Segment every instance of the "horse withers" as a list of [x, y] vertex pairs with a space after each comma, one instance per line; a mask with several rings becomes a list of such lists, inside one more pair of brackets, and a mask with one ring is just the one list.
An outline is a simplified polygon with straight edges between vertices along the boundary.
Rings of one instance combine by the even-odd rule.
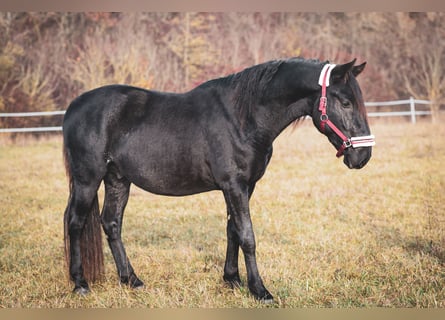
[[[344, 156], [344, 163], [349, 168], [362, 168], [370, 159], [374, 138], [370, 133], [362, 95], [356, 78], [365, 67], [365, 63], [354, 67], [355, 60], [340, 66], [318, 61], [293, 58], [260, 64], [223, 78], [208, 81], [188, 92], [179, 94], [153, 91], [124, 85], [104, 86], [82, 94], [72, 102], [66, 112], [63, 123], [64, 153], [70, 188], [70, 195], [64, 217], [66, 256], [70, 277], [74, 284], [74, 292], [85, 295], [89, 290], [88, 282], [93, 282], [103, 274], [101, 225], [106, 235], [121, 282], [135, 288], [143, 286], [128, 258], [121, 239], [123, 214], [129, 195], [130, 185], [134, 184], [147, 191], [160, 195], [183, 196], [214, 190], [222, 190], [227, 207], [227, 248], [223, 279], [233, 286], [241, 285], [238, 263], [239, 247], [244, 255], [249, 289], [254, 297], [265, 302], [273, 302], [273, 297], [265, 287], [258, 271], [255, 253], [256, 247], [248, 203], [258, 180], [262, 177], [271, 158], [273, 141], [288, 125], [307, 116], [311, 117], [316, 128], [325, 135], [337, 150], [337, 157]], [[102, 180], [105, 187], [104, 204], [100, 215], [97, 192]]]

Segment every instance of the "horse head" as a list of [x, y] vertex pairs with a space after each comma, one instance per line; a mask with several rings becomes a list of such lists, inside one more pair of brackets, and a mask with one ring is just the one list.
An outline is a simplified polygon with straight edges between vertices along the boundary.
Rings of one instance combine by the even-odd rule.
[[327, 136], [332, 145], [338, 150], [337, 157], [344, 156], [344, 164], [351, 169], [359, 169], [366, 165], [371, 157], [372, 147], [375, 143], [374, 136], [370, 134], [370, 129], [368, 123], [367, 116], [361, 91], [356, 78], [365, 68], [366, 62], [358, 66], [354, 66], [356, 59], [352, 61], [341, 65], [325, 64], [320, 74], [319, 83], [321, 87], [321, 94], [313, 108], [312, 117], [314, 124], [320, 132]]

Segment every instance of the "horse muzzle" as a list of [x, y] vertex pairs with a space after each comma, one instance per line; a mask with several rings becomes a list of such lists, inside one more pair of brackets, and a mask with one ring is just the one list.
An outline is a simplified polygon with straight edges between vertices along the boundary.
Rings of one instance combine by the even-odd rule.
[[359, 148], [349, 148], [344, 151], [344, 157], [343, 161], [346, 166], [350, 169], [361, 169], [367, 164], [371, 157], [372, 153], [372, 147], [361, 147]]

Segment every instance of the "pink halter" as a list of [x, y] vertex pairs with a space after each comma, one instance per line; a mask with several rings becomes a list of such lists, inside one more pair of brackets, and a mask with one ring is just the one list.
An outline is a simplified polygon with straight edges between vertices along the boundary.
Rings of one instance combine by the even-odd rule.
[[321, 119], [320, 129], [324, 134], [326, 125], [330, 127], [343, 141], [342, 145], [339, 148], [336, 155], [337, 157], [341, 157], [346, 149], [351, 147], [354, 148], [375, 146], [375, 139], [374, 135], [363, 136], [357, 137], [353, 137], [349, 138], [342, 133], [335, 125], [335, 124], [330, 121], [326, 111], [327, 105], [326, 88], [331, 84], [329, 83], [331, 71], [335, 68], [336, 64], [326, 64], [323, 68], [320, 75], [319, 80], [319, 84], [322, 88], [322, 92], [320, 100], [319, 109], [321, 112], [320, 121]]

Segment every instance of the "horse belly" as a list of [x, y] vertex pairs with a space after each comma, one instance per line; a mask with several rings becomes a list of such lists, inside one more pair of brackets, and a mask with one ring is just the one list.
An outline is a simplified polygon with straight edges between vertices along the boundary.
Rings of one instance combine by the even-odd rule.
[[169, 171], [161, 170], [156, 171], [156, 169], [149, 168], [143, 171], [144, 175], [129, 175], [129, 180], [139, 187], [149, 192], [161, 195], [178, 196], [182, 196], [195, 194], [213, 190], [217, 189], [214, 184], [199, 177], [195, 177], [190, 175], [185, 175], [181, 172], [176, 172], [172, 170]]
[[166, 144], [161, 146], [154, 144], [150, 147], [146, 147], [137, 148], [135, 152], [124, 152], [117, 163], [122, 175], [126, 177], [132, 183], [145, 190], [156, 194], [178, 196], [189, 195], [217, 189], [204, 155], [203, 151], [185, 149], [184, 145], [176, 148], [165, 148]]

